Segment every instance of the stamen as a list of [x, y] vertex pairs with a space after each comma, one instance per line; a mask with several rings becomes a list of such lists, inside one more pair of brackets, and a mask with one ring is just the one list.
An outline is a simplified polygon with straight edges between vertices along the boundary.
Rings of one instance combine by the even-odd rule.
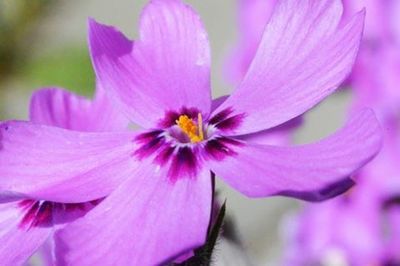
[[198, 115], [198, 125], [190, 118], [186, 115], [181, 115], [176, 121], [176, 123], [181, 129], [189, 138], [192, 143], [196, 143], [201, 141], [205, 138], [204, 137], [201, 112]]
[[203, 126], [202, 116], [201, 113], [198, 113], [198, 122], [199, 132], [198, 134], [201, 140], [203, 140], [204, 139]]

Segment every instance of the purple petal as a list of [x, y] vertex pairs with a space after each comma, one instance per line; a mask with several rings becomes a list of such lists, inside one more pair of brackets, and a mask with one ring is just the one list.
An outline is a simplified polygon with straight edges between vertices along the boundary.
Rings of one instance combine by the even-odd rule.
[[390, 6], [390, 12], [391, 14], [390, 19], [393, 30], [393, 34], [396, 41], [397, 44], [400, 40], [400, 24], [398, 21], [398, 14], [400, 14], [400, 2], [398, 1], [392, 1], [392, 6]]
[[343, 0], [344, 12], [343, 16], [345, 20], [350, 19], [353, 14], [362, 8], [366, 8], [366, 13], [365, 27], [363, 37], [366, 41], [370, 41], [374, 42], [378, 41], [389, 40], [391, 33], [394, 29], [395, 25], [391, 25], [391, 20], [394, 15], [394, 9], [397, 1], [395, 0], [384, 1], [366, 0]]
[[217, 108], [230, 96], [226, 95], [223, 95], [225, 96], [221, 96], [212, 100], [211, 107], [211, 111], [213, 111]]
[[355, 110], [362, 108], [369, 107], [374, 109], [381, 121], [388, 119], [388, 117], [393, 117], [397, 116], [400, 103], [400, 91], [398, 87], [400, 80], [399, 70], [400, 66], [400, 51], [397, 45], [386, 45], [370, 47], [365, 45], [361, 50], [355, 66], [352, 73], [351, 80], [351, 84], [355, 94], [354, 101], [352, 108]]
[[296, 129], [300, 127], [303, 122], [303, 117], [297, 117], [285, 123], [273, 128], [266, 130], [261, 131], [254, 133], [240, 136], [239, 138], [249, 143], [253, 143], [268, 145], [287, 145], [291, 144], [292, 134]]
[[269, 19], [276, 4], [277, 0], [240, 0], [238, 1], [239, 39], [237, 45], [231, 53], [226, 63], [226, 70], [228, 78], [232, 83], [237, 84], [243, 79], [256, 52], [262, 36], [265, 26]]
[[99, 89], [94, 100], [92, 101], [83, 97], [75, 95], [62, 89], [56, 88], [49, 88], [37, 91], [32, 95], [30, 106], [30, 120], [35, 123], [80, 131], [115, 131], [125, 129], [128, 124], [128, 120], [117, 110], [113, 104], [105, 94], [103, 90]]
[[381, 134], [379, 125], [372, 111], [366, 110], [350, 120], [348, 124], [338, 132], [330, 137], [316, 143], [294, 147], [282, 147], [252, 144], [235, 146], [236, 155], [226, 157], [221, 161], [208, 161], [211, 170], [233, 187], [249, 197], [262, 197], [272, 195], [284, 195], [313, 201], [322, 200], [336, 195], [348, 189], [353, 183], [349, 178], [355, 171], [371, 160], [378, 151], [381, 145]]
[[[141, 15], [140, 26], [140, 39], [129, 47], [125, 38], [113, 28], [101, 25], [91, 20], [89, 26], [89, 40], [91, 48], [92, 58], [99, 81], [107, 90], [111, 90], [125, 107], [133, 121], [146, 128], [154, 128], [164, 116], [166, 111], [177, 111], [185, 106], [199, 109], [205, 117], [209, 114], [211, 102], [210, 81], [210, 55], [208, 38], [198, 15], [189, 7], [177, 0], [154, 0], [148, 4]], [[118, 47], [125, 46], [124, 50]]]
[[206, 237], [211, 211], [211, 183], [209, 171], [204, 171], [194, 179], [183, 178], [171, 183], [166, 177], [165, 171], [147, 165], [142, 167], [142, 171], [126, 182], [83, 218], [74, 222], [64, 229], [56, 234], [56, 254], [58, 263], [72, 265], [157, 265], [172, 260], [182, 254], [204, 243]]
[[50, 235], [52, 231], [52, 227], [37, 227], [27, 230], [19, 226], [22, 217], [17, 202], [10, 203], [6, 203], [0, 204], [0, 241], [1, 245], [0, 252], [0, 264], [7, 266], [20, 265], [27, 261], [32, 254], [43, 244]]
[[336, 199], [319, 204], [309, 205], [298, 217], [290, 217], [291, 223], [295, 222], [294, 226], [288, 233], [289, 238], [287, 242], [288, 245], [285, 257], [286, 262], [282, 265], [312, 265], [318, 262], [326, 262], [326, 265], [335, 265], [334, 261], [329, 261], [330, 253], [336, 251], [344, 260], [346, 265], [367, 265], [373, 261], [378, 261], [382, 250], [381, 228], [380, 221], [376, 206], [369, 204], [365, 206], [360, 206], [359, 202], [353, 203], [351, 198], [346, 200], [341, 197]]
[[60, 128], [37, 125], [26, 122], [11, 122], [0, 123], [0, 198], [14, 198], [18, 193], [34, 199], [62, 202], [78, 202], [94, 200], [108, 195], [115, 187], [132, 174], [137, 164], [131, 155], [135, 148], [133, 141], [135, 134], [131, 132], [117, 133], [85, 133], [65, 130]]
[[266, 28], [261, 42], [255, 57], [245, 77], [240, 86], [214, 113], [230, 108], [234, 111], [231, 116], [244, 115], [243, 123], [230, 134], [247, 134], [267, 129], [278, 125], [300, 115], [314, 106], [335, 90], [350, 72], [356, 56], [360, 41], [364, 18], [364, 12], [359, 12], [345, 27], [339, 27], [342, 11], [342, 6], [340, 0], [313, 0], [307, 1], [299, 0], [280, 1], [277, 5], [269, 23]]
[[157, 166], [168, 168], [167, 175], [171, 181], [181, 178], [190, 177], [195, 177], [201, 169], [201, 158], [199, 158], [199, 146], [178, 145], [173, 141], [168, 141], [163, 131], [157, 130], [140, 134], [134, 139], [138, 146], [138, 147], [133, 154], [139, 161], [145, 158], [152, 158], [152, 160]]

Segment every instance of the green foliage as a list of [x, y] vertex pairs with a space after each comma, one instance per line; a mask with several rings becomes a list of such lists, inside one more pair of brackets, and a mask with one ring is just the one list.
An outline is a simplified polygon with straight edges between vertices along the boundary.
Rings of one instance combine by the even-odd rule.
[[9, 75], [13, 75], [20, 62], [24, 62], [30, 57], [29, 48], [34, 41], [35, 29], [38, 24], [48, 13], [56, 2], [57, 1], [43, 0], [15, 0], [11, 1], [0, 1], [0, 34], [1, 38], [0, 47], [0, 82], [4, 82]]
[[72, 48], [65, 48], [37, 58], [33, 58], [30, 62], [26, 64], [21, 74], [27, 82], [32, 88], [47, 87], [62, 87], [83, 95], [91, 95], [95, 87], [95, 79], [88, 53], [87, 48], [74, 47]]

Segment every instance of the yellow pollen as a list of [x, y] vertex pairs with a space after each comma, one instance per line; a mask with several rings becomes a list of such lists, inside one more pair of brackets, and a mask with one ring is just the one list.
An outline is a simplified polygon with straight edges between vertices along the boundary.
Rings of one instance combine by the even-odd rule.
[[198, 117], [198, 119], [197, 124], [190, 118], [186, 115], [180, 115], [178, 119], [177, 118], [176, 123], [181, 129], [189, 138], [192, 143], [196, 143], [201, 141], [204, 139], [203, 126], [202, 116], [199, 112]]

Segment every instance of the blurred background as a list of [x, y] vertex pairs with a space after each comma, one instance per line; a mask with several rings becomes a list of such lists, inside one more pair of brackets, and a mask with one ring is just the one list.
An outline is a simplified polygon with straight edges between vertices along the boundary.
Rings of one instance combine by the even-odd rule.
[[[10, 1], [0, 0], [0, 119], [27, 119], [29, 98], [33, 90], [44, 87], [62, 87], [86, 96], [91, 96], [94, 88], [94, 76], [88, 54], [86, 43], [87, 18], [92, 17], [103, 23], [114, 25], [120, 29], [129, 37], [136, 38], [139, 13], [146, 1], [142, 0], [120, 0], [116, 1], [98, 0], [75, 1], [17, 0]], [[282, 243], [280, 237], [282, 217], [299, 207], [301, 202], [291, 199], [278, 197], [258, 200], [249, 199], [232, 190], [223, 184], [217, 183], [221, 199], [227, 199], [228, 214], [236, 224], [236, 229], [248, 256], [254, 265], [275, 265], [279, 257]], [[237, 36], [237, 6], [234, 0], [209, 0], [195, 1], [188, 1], [200, 14], [208, 31], [212, 49], [212, 73], [213, 97], [228, 94], [233, 88], [224, 80], [223, 69], [230, 50], [235, 44]], [[344, 122], [351, 96], [348, 91], [340, 91], [331, 97], [305, 116], [306, 122], [295, 134], [294, 139], [295, 143], [306, 143], [323, 137], [330, 134]]]

